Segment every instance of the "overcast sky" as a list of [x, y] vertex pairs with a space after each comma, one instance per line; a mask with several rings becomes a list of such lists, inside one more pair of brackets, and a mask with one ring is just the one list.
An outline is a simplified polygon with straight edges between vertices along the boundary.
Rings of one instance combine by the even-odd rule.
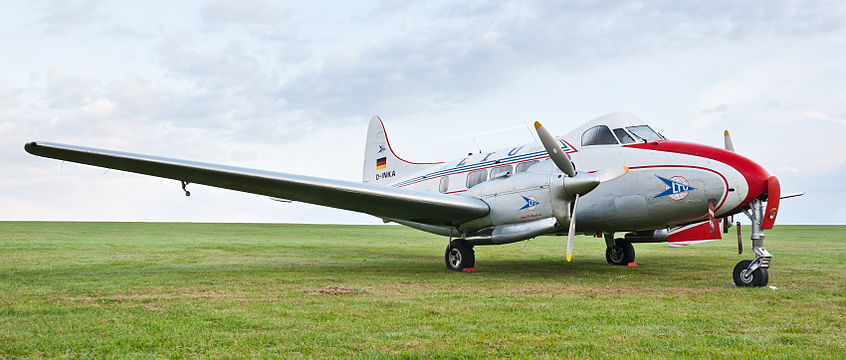
[[0, 220], [76, 220], [342, 223], [379, 223], [369, 216], [303, 204], [283, 204], [255, 195], [192, 185], [192, 197], [184, 197], [179, 182], [33, 157], [22, 150], [25, 141], [42, 140], [348, 180], [360, 182], [366, 124], [374, 113], [383, 117], [394, 148], [403, 158], [421, 161], [445, 160], [479, 148], [491, 149], [534, 140], [522, 124], [537, 120], [558, 135], [605, 113], [623, 111], [637, 115], [668, 137], [722, 147], [722, 130], [731, 130], [737, 150], [781, 178], [782, 192], [807, 192], [804, 197], [782, 201], [779, 224], [846, 223], [846, 18], [846, 7], [842, 1], [658, 1], [621, 3], [616, 1], [489, 1], [312, 1], [280, 2], [265, 0], [217, 1], [0, 1]]

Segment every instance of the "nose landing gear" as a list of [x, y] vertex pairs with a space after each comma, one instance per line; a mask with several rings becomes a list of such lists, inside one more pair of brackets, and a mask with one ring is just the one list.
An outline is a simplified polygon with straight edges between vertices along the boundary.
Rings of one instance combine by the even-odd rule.
[[768, 283], [768, 269], [773, 256], [763, 247], [765, 235], [762, 229], [762, 224], [764, 215], [763, 210], [763, 201], [759, 199], [755, 199], [750, 204], [750, 208], [743, 211], [750, 219], [752, 223], [752, 233], [751, 237], [753, 250], [756, 256], [755, 260], [744, 260], [739, 262], [735, 267], [733, 273], [734, 282], [738, 286], [766, 286]]

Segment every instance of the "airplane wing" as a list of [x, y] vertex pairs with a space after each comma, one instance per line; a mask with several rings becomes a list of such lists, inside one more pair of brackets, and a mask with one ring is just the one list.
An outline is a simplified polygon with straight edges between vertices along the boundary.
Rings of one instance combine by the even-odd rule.
[[108, 168], [222, 188], [365, 213], [379, 217], [413, 221], [431, 225], [454, 226], [487, 215], [490, 210], [488, 204], [477, 198], [416, 191], [345, 181], [243, 168], [108, 150], [45, 142], [30, 142], [25, 145], [25, 150], [34, 155]]

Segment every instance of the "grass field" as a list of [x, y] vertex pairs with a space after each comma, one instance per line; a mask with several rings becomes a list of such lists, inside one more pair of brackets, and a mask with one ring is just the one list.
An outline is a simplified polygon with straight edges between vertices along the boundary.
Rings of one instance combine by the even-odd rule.
[[749, 251], [739, 257], [732, 233], [722, 241], [673, 250], [662, 244], [636, 244], [638, 267], [613, 267], [605, 263], [603, 240], [578, 236], [573, 264], [563, 262], [564, 237], [546, 237], [504, 246], [476, 247], [478, 274], [448, 272], [443, 263], [445, 239], [397, 226], [344, 226], [241, 224], [0, 222], [0, 358], [191, 358], [200, 357], [223, 358], [613, 358], [843, 358], [846, 353], [846, 226], [780, 226], [767, 234], [767, 247], [774, 255], [769, 282], [779, 290], [731, 287], [731, 270], [737, 261], [751, 256]]

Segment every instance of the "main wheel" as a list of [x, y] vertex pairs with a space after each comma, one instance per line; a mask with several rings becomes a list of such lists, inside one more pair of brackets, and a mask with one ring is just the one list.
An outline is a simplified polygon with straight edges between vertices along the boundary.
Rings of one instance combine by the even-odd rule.
[[753, 260], [743, 260], [736, 265], [733, 272], [733, 278], [736, 285], [741, 287], [762, 286], [766, 286], [768, 283], [768, 273], [766, 268], [759, 268], [748, 274], [747, 268], [752, 261]]
[[635, 260], [635, 252], [631, 243], [620, 238], [615, 239], [615, 246], [606, 248], [606, 260], [609, 264], [616, 265], [627, 265]]
[[445, 255], [445, 261], [447, 268], [451, 270], [460, 271], [465, 268], [469, 268], [475, 266], [475, 255], [472, 246], [462, 239], [458, 239], [450, 242], [446, 248]]

